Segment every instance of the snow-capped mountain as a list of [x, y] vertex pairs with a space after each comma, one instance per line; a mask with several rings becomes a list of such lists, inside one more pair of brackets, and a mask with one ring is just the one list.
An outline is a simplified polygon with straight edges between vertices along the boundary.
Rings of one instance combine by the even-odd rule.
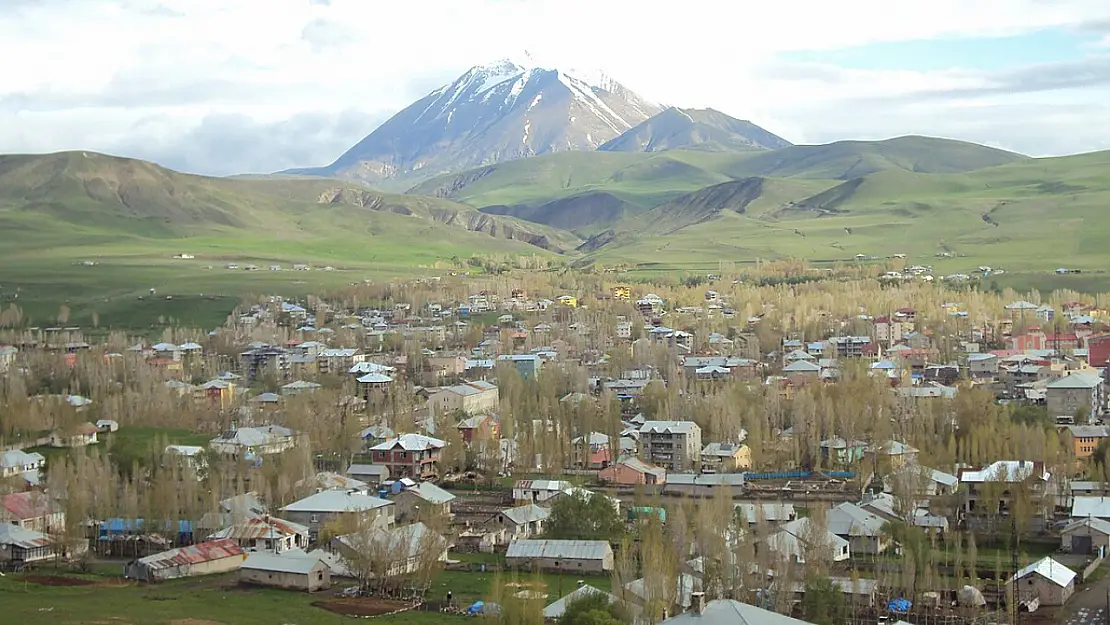
[[472, 68], [452, 83], [438, 89], [396, 114], [326, 168], [289, 171], [290, 173], [348, 177], [373, 184], [394, 179], [411, 180], [550, 152], [594, 149], [655, 115], [662, 110], [602, 73], [530, 67], [507, 60]]

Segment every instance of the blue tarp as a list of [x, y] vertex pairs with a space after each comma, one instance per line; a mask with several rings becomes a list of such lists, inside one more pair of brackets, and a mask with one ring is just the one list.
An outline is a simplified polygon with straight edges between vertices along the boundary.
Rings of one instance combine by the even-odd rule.
[[887, 607], [891, 612], [904, 613], [908, 612], [913, 605], [910, 601], [903, 598], [898, 598], [890, 601]]
[[[99, 532], [102, 537], [113, 535], [135, 533], [144, 533], [145, 519], [134, 519], [112, 518], [100, 523]], [[178, 527], [177, 534], [193, 534], [193, 522], [188, 520], [180, 520], [177, 524]], [[172, 521], [166, 521], [162, 532], [169, 533], [173, 526]]]

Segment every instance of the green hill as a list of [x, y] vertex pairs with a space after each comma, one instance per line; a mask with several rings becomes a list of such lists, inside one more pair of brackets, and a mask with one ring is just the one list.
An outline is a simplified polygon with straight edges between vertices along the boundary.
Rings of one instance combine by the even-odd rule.
[[410, 189], [410, 193], [448, 198], [479, 208], [496, 207], [491, 211], [545, 224], [573, 223], [576, 229], [607, 226], [613, 211], [599, 211], [600, 218], [591, 222], [581, 215], [573, 219], [547, 215], [547, 210], [565, 211], [566, 205], [555, 201], [602, 192], [625, 202], [624, 213], [634, 217], [637, 208], [642, 212], [708, 186], [752, 177], [845, 180], [884, 171], [901, 171], [931, 174], [964, 172], [1020, 161], [1027, 157], [970, 143], [923, 137], [903, 137], [879, 142], [848, 141], [816, 146], [792, 146], [772, 151], [716, 152], [697, 150], [670, 150], [662, 152], [568, 152], [514, 161], [435, 178]]
[[[1110, 232], [1103, 217], [1110, 200], [1110, 151], [1062, 158], [1024, 159], [1001, 166], [960, 173], [928, 174], [893, 168], [844, 181], [812, 180], [813, 185], [826, 185], [807, 194], [804, 187], [781, 186], [772, 199], [765, 191], [769, 184], [797, 183], [801, 178], [758, 179], [760, 194], [740, 211], [698, 205], [712, 188], [618, 224], [608, 243], [590, 246], [591, 257], [602, 262], [648, 263], [676, 267], [710, 266], [720, 259], [747, 260], [757, 258], [798, 257], [824, 261], [851, 261], [857, 253], [880, 258], [907, 253], [909, 263], [935, 264], [939, 271], [968, 273], [981, 264], [1016, 272], [1045, 272], [1061, 266], [1101, 272], [1110, 257], [1102, 243]], [[939, 252], [955, 253], [956, 259], [938, 260]], [[755, 182], [743, 188], [751, 193]]]
[[[333, 180], [277, 179], [221, 179], [180, 174], [143, 161], [72, 151], [44, 156], [0, 156], [0, 227], [6, 235], [0, 243], [0, 254], [5, 260], [0, 283], [0, 305], [16, 302], [36, 319], [55, 314], [60, 303], [67, 300], [76, 320], [88, 320], [94, 310], [105, 324], [131, 324], [136, 298], [154, 288], [160, 296], [234, 298], [248, 292], [293, 294], [381, 275], [410, 274], [437, 263], [478, 253], [547, 254], [574, 247], [581, 242], [569, 233], [505, 217], [487, 215], [448, 200], [407, 195], [388, 195]], [[335, 271], [287, 272], [293, 263], [333, 267]], [[232, 271], [223, 268], [230, 263], [261, 266], [262, 272]], [[204, 323], [213, 322], [214, 311], [202, 312]], [[155, 317], [176, 307], [161, 305]], [[286, 271], [268, 271], [269, 265], [282, 265]], [[222, 302], [223, 315], [233, 306]], [[182, 253], [196, 258], [173, 259]]]

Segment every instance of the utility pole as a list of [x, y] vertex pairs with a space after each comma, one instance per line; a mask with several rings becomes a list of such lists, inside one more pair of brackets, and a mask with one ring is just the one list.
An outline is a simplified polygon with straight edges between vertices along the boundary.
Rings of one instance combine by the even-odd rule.
[[1011, 560], [1013, 580], [1012, 600], [1013, 606], [1013, 616], [1012, 621], [1013, 625], [1018, 625], [1019, 619], [1019, 600], [1018, 596], [1019, 582], [1017, 575], [1019, 562], [1016, 526], [1016, 515], [1011, 501], [1010, 511], [1011, 521]]

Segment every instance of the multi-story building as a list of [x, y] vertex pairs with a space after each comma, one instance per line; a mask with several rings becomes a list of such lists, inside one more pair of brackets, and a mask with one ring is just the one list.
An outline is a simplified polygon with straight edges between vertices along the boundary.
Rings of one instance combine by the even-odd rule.
[[290, 355], [288, 351], [279, 347], [268, 345], [256, 345], [240, 354], [240, 364], [242, 371], [247, 378], [255, 379], [272, 373], [278, 380], [284, 380], [288, 377], [290, 362]]
[[844, 336], [840, 337], [829, 337], [830, 346], [836, 348], [836, 356], [841, 357], [859, 357], [863, 356], [865, 347], [871, 343], [870, 337], [864, 336]]
[[345, 374], [356, 364], [365, 361], [366, 357], [365, 354], [361, 354], [357, 348], [336, 348], [332, 349], [324, 349], [320, 351], [317, 357], [317, 365], [318, 371], [322, 374]]
[[751, 449], [745, 444], [713, 442], [706, 445], [701, 451], [700, 457], [702, 473], [727, 473], [750, 469], [752, 465]]
[[392, 480], [407, 477], [415, 479], [425, 479], [438, 476], [441, 453], [446, 444], [443, 440], [417, 434], [405, 434], [374, 446], [370, 450], [374, 464], [387, 466]]
[[[980, 469], [961, 469], [958, 474], [964, 513], [975, 516], [995, 513], [1005, 515], [1009, 513], [1014, 492], [1018, 488], [1026, 489], [1029, 502], [1037, 502], [1041, 500], [1051, 476], [1045, 469], [1043, 463], [1031, 461], [997, 461]], [[1044, 510], [1042, 505], [1035, 513], [1043, 514]], [[995, 510], [988, 509], [988, 505], [992, 507], [998, 506]]]
[[904, 325], [899, 319], [886, 316], [882, 316], [874, 318], [874, 333], [876, 341], [887, 344], [900, 342], [902, 340], [904, 331]]
[[1070, 425], [1065, 428], [1071, 443], [1075, 457], [1080, 459], [1091, 457], [1100, 443], [1110, 437], [1110, 427], [1103, 425]]
[[495, 384], [480, 380], [446, 387], [430, 388], [422, 389], [421, 394], [427, 397], [430, 412], [441, 414], [461, 412], [471, 415], [496, 411], [499, 406], [499, 390]]
[[1073, 373], [1049, 382], [1046, 388], [1046, 400], [1049, 416], [1053, 417], [1064, 416], [1074, 416], [1080, 412], [1085, 412], [1089, 417], [1102, 411], [1103, 397], [1103, 381], [1098, 375], [1085, 373]]
[[666, 469], [671, 472], [694, 471], [698, 466], [702, 447], [700, 426], [691, 421], [647, 421], [639, 428], [643, 460], [647, 462]]

